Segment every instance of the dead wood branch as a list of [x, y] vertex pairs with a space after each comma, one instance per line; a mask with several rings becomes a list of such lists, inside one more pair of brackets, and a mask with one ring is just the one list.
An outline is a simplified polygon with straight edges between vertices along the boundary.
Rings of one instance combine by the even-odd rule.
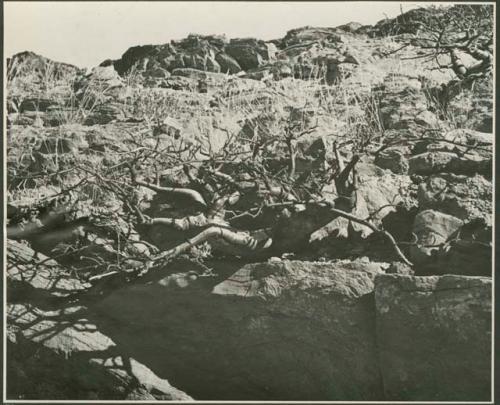
[[198, 191], [192, 189], [176, 187], [163, 187], [152, 184], [144, 181], [138, 180], [134, 168], [130, 167], [132, 178], [132, 182], [136, 185], [142, 186], [150, 189], [159, 193], [162, 193], [173, 196], [183, 196], [188, 198], [206, 207], [207, 205], [204, 198]]
[[393, 236], [388, 232], [384, 230], [379, 228], [370, 222], [366, 220], [357, 217], [347, 212], [331, 207], [331, 211], [337, 214], [342, 217], [365, 226], [369, 228], [376, 233], [383, 235], [393, 248], [396, 254], [402, 261], [410, 266], [414, 266], [412, 262], [408, 260], [399, 247]]
[[[163, 266], [170, 260], [186, 252], [193, 247], [198, 245], [211, 239], [219, 237], [230, 244], [253, 250], [264, 249], [268, 248], [271, 244], [269, 239], [262, 247], [260, 242], [247, 233], [235, 231], [227, 227], [219, 226], [211, 226], [198, 234], [173, 248], [156, 255], [146, 262], [144, 268], [135, 276], [143, 276], [148, 273], [153, 269]], [[89, 278], [88, 282], [95, 283], [103, 279], [119, 275], [120, 271], [115, 271], [99, 275]]]

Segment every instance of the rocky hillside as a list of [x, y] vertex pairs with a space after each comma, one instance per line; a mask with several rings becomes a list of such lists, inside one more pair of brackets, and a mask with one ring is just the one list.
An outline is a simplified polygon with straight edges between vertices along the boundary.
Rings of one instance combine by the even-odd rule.
[[[267, 42], [258, 39], [192, 35], [166, 44], [131, 47], [117, 60], [108, 60], [88, 72], [26, 51], [8, 60], [7, 107], [7, 366], [9, 399], [256, 400], [488, 401], [491, 396], [491, 362], [493, 102], [492, 46], [487, 33], [488, 8], [454, 7], [445, 10], [419, 9], [369, 27], [351, 22], [336, 28], [304, 27], [289, 31], [283, 38]], [[437, 47], [422, 41], [426, 27], [462, 12], [462, 23], [478, 18], [481, 33], [465, 37], [459, 24], [446, 29]]]

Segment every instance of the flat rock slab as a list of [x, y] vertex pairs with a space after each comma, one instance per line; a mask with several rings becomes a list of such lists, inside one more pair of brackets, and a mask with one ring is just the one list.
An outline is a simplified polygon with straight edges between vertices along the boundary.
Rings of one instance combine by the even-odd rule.
[[263, 263], [259, 263], [247, 265], [223, 282], [214, 287], [213, 293], [221, 295], [234, 295], [244, 297], [259, 297], [263, 299], [278, 298], [282, 296], [291, 295], [293, 291], [313, 292], [318, 295], [335, 295], [350, 299], [358, 298], [373, 291], [373, 281], [375, 274], [383, 272], [380, 264], [360, 261], [342, 261], [331, 263], [280, 260]]
[[112, 325], [107, 334], [130, 351], [157, 374], [166, 378], [175, 386], [201, 400], [383, 400], [383, 393], [375, 340], [375, 309], [373, 295], [373, 278], [382, 272], [383, 264], [360, 260], [355, 262], [343, 261], [329, 263], [277, 260], [264, 263], [250, 264], [235, 269], [229, 278], [203, 292], [193, 284], [183, 288], [174, 287], [166, 282], [132, 286], [114, 292], [94, 308], [102, 317], [102, 324]]
[[447, 275], [441, 276], [420, 277], [401, 275], [380, 275], [375, 278], [375, 290], [377, 338], [380, 355], [380, 366], [383, 377], [386, 400], [431, 401], [491, 401], [491, 319], [492, 285], [491, 278]]

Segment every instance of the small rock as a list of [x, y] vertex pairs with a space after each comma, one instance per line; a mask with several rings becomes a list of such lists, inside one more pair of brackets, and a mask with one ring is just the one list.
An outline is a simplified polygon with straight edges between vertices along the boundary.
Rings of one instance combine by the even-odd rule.
[[413, 276], [415, 273], [411, 266], [407, 265], [406, 263], [400, 262], [392, 262], [389, 267], [386, 271], [387, 274], [396, 274]]
[[415, 123], [421, 126], [428, 128], [437, 128], [439, 125], [439, 120], [435, 114], [430, 111], [426, 110], [418, 114], [415, 118]]
[[404, 155], [403, 151], [397, 149], [391, 148], [384, 151], [377, 155], [374, 162], [376, 165], [384, 169], [388, 169], [397, 174], [407, 174], [409, 168], [408, 159]]
[[455, 217], [437, 211], [427, 210], [419, 213], [415, 218], [412, 233], [417, 237], [416, 245], [410, 247], [411, 258], [413, 262], [418, 263], [424, 262], [432, 256], [433, 252], [439, 250], [439, 245], [443, 244], [463, 225], [463, 221]]

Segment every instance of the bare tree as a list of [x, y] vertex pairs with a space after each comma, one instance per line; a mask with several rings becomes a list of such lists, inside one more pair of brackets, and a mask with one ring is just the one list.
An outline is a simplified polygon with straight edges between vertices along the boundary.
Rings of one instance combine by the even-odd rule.
[[[425, 50], [418, 58], [436, 61], [436, 69], [451, 68], [460, 80], [469, 80], [484, 76], [492, 71], [494, 47], [493, 40], [493, 4], [459, 4], [449, 7], [429, 7], [419, 14], [418, 21], [406, 21], [403, 14], [397, 25], [411, 25], [417, 28], [415, 37], [408, 42]], [[465, 55], [472, 58], [474, 62], [468, 63], [464, 62]], [[443, 63], [441, 57], [446, 55], [450, 63]]]

